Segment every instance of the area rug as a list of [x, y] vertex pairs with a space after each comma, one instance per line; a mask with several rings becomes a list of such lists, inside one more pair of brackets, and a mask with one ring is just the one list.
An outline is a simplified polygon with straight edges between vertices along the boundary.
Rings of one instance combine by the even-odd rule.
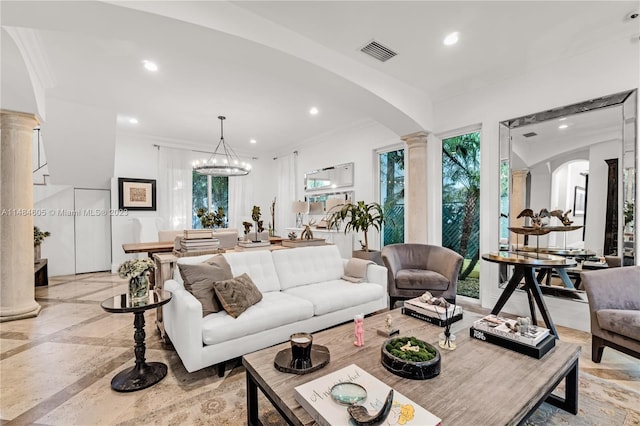
[[[608, 382], [586, 373], [580, 372], [579, 377], [579, 413], [574, 416], [562, 410], [545, 403], [524, 423], [531, 426], [578, 425], [629, 426], [640, 425], [640, 412], [638, 408], [639, 394], [616, 384]], [[207, 391], [185, 400], [167, 406], [121, 424], [125, 426], [142, 424], [149, 425], [200, 425], [233, 426], [246, 424], [246, 382], [245, 370], [241, 365], [226, 374], [223, 381], [217, 389]], [[274, 426], [287, 425], [285, 422], [262, 394], [259, 392], [259, 415], [263, 425]]]

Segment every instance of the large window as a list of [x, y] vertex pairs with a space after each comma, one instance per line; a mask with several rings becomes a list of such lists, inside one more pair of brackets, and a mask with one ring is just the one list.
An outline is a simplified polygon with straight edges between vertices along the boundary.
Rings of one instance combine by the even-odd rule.
[[459, 275], [458, 294], [479, 298], [479, 213], [480, 187], [480, 132], [474, 132], [442, 140], [443, 157], [442, 220], [442, 244], [464, 256], [464, 263]]
[[199, 208], [203, 208], [207, 211], [215, 211], [221, 206], [224, 210], [226, 215], [228, 211], [228, 178], [202, 175], [194, 171], [192, 178], [193, 183], [192, 188], [193, 210], [192, 215], [192, 225], [193, 229], [203, 228], [200, 221], [196, 214]]
[[381, 246], [404, 242], [404, 178], [405, 174], [404, 163], [404, 149], [379, 153], [380, 198], [387, 221], [382, 230], [382, 237]]

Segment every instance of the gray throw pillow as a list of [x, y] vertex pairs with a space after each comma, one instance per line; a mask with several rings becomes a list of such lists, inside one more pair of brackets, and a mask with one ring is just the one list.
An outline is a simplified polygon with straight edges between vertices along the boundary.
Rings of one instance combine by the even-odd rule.
[[191, 293], [201, 302], [203, 310], [203, 317], [211, 313], [218, 312], [223, 309], [216, 297], [214, 287], [215, 282], [227, 280], [233, 277], [230, 266], [222, 255], [218, 255], [205, 262], [197, 264], [178, 264], [179, 270], [183, 280], [185, 289]]
[[249, 276], [245, 273], [237, 277], [223, 281], [219, 281], [214, 284], [216, 294], [225, 311], [230, 315], [236, 318], [251, 306], [262, 300], [262, 294], [253, 282]]

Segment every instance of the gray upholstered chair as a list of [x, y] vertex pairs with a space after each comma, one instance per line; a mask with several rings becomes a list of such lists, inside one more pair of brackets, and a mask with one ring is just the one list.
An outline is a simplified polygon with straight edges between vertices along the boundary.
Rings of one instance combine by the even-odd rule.
[[388, 270], [388, 290], [391, 310], [397, 300], [414, 298], [420, 296], [427, 290], [437, 297], [442, 297], [451, 302], [455, 302], [458, 276], [463, 260], [462, 256], [450, 249], [434, 245], [418, 244], [394, 244], [383, 247], [381, 255], [384, 263]]
[[582, 282], [586, 291], [589, 303], [592, 339], [592, 360], [598, 364], [601, 360], [604, 348], [607, 346], [640, 359], [640, 266], [629, 266], [600, 270], [581, 272]]

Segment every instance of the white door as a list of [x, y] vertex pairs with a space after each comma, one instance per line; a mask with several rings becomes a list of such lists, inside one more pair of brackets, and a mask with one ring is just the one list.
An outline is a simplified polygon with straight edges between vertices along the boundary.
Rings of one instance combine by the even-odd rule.
[[110, 191], [94, 189], [76, 189], [74, 191], [75, 225], [75, 270], [76, 274], [89, 272], [110, 271], [111, 267], [111, 240]]

